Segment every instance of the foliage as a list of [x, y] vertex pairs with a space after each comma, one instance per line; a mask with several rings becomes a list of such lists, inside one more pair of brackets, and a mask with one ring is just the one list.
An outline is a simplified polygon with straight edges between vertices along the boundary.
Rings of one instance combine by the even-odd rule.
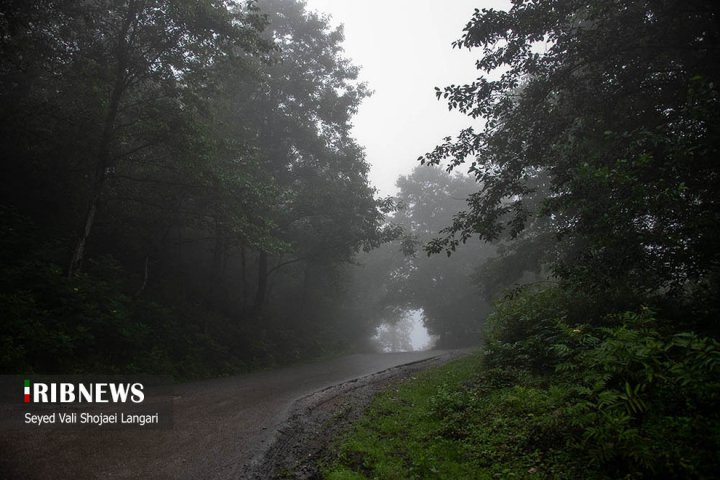
[[[449, 171], [466, 163], [479, 185], [441, 237], [430, 242], [427, 251], [452, 253], [473, 237], [499, 242], [499, 256], [476, 268], [475, 277], [485, 295], [498, 296], [499, 288], [532, 274], [553, 274], [555, 282], [509, 290], [488, 319], [487, 341], [481, 367], [460, 381], [436, 383], [427, 415], [444, 427], [429, 432], [412, 432], [433, 448], [451, 441], [453, 452], [462, 451], [464, 463], [476, 466], [474, 477], [619, 478], [712, 478], [718, 467], [720, 421], [715, 407], [719, 394], [720, 345], [717, 340], [718, 250], [708, 241], [718, 235], [717, 165], [715, 160], [718, 144], [718, 8], [702, 2], [579, 2], [572, 0], [517, 1], [507, 11], [477, 10], [455, 46], [483, 51], [476, 65], [482, 76], [469, 85], [452, 85], [436, 92], [451, 108], [485, 120], [483, 130], [465, 129], [418, 160], [434, 165], [446, 162]], [[377, 453], [356, 472], [373, 476], [384, 468], [383, 457]], [[396, 444], [394, 453], [413, 466], [417, 453]]]
[[341, 53], [342, 29], [331, 28], [326, 17], [307, 11], [303, 2], [272, 2], [130, 0], [115, 2], [92, 0], [77, 5], [72, 2], [4, 2], [0, 10], [0, 141], [4, 154], [0, 169], [0, 198], [2, 286], [2, 371], [160, 371], [186, 377], [220, 374], [353, 348], [373, 331], [360, 309], [347, 308], [348, 264], [358, 250], [378, 245], [394, 234], [382, 225], [388, 202], [374, 198], [363, 153], [349, 133], [350, 119], [368, 90], [357, 78], [359, 70]]
[[474, 235], [493, 240], [504, 234], [514, 237], [524, 231], [545, 232], [562, 239], [558, 258], [552, 259], [555, 274], [600, 292], [612, 288], [648, 292], [663, 288], [681, 292], [689, 282], [702, 282], [717, 271], [718, 251], [709, 240], [718, 236], [719, 215], [717, 194], [718, 100], [718, 9], [713, 3], [684, 1], [580, 2], [573, 0], [516, 1], [508, 11], [476, 10], [456, 48], [480, 49], [483, 55], [476, 64], [482, 76], [468, 85], [452, 85], [436, 92], [450, 107], [486, 120], [483, 131], [463, 130], [455, 140], [448, 138], [420, 161], [435, 164], [447, 160], [449, 170], [467, 161], [481, 188], [470, 197], [467, 210], [458, 214], [445, 236], [430, 245], [430, 251], [450, 250]]
[[[586, 462], [601, 474], [615, 477], [664, 474], [669, 478], [705, 477], [716, 467], [717, 436], [720, 420], [712, 406], [720, 394], [717, 372], [720, 367], [720, 344], [713, 339], [686, 332], [666, 336], [657, 331], [661, 326], [650, 309], [611, 315], [605, 322], [605, 326], [566, 323], [569, 318], [552, 311], [557, 306], [562, 314], [564, 300], [559, 291], [547, 290], [538, 292], [525, 292], [499, 306], [495, 315], [495, 342], [488, 345], [485, 365], [501, 369], [519, 368], [536, 378], [543, 386], [543, 393], [562, 400], [540, 410], [543, 415], [556, 417], [548, 432], [563, 439], [563, 453], [578, 467]], [[517, 327], [528, 320], [530, 328], [525, 335], [518, 335]]]
[[556, 289], [548, 289], [517, 294], [509, 300], [498, 302], [496, 309], [488, 318], [487, 327], [490, 332], [487, 336], [487, 344], [491, 352], [486, 361], [491, 368], [510, 364], [518, 368], [531, 369], [539, 372], [553, 370], [553, 357], [547, 346], [555, 342], [553, 325], [564, 320], [566, 315], [562, 310], [562, 293]]
[[385, 352], [392, 352], [413, 351], [413, 346], [411, 336], [413, 328], [413, 316], [412, 312], [405, 312], [400, 318], [394, 322], [383, 323], [377, 328], [376, 333], [372, 340], [378, 351]]
[[[568, 301], [558, 289], [523, 292], [501, 303], [493, 314], [492, 339], [482, 356], [462, 360], [394, 389], [374, 403], [369, 413], [341, 443], [337, 464], [327, 470], [326, 478], [334, 478], [335, 472], [354, 472], [358, 478], [488, 478], [516, 476], [522, 478], [711, 478], [719, 465], [720, 418], [715, 407], [720, 394], [720, 344], [713, 339], [683, 332], [667, 337], [657, 332], [658, 322], [650, 309], [614, 315], [604, 327], [566, 323], [568, 317], [556, 314], [554, 307]], [[526, 335], [521, 332], [523, 326], [532, 326]]]
[[482, 295], [471, 279], [475, 267], [494, 254], [494, 247], [480, 242], [470, 242], [465, 249], [448, 258], [425, 255], [417, 250], [450, 221], [453, 212], [463, 204], [464, 199], [474, 188], [474, 181], [467, 176], [449, 174], [438, 169], [416, 167], [409, 175], [399, 177], [397, 184], [399, 191], [395, 199], [397, 208], [387, 220], [389, 224], [403, 231], [401, 237], [359, 258], [363, 268], [358, 273], [354, 288], [361, 292], [376, 305], [376, 316], [385, 322], [392, 323], [402, 317], [403, 312], [422, 309], [423, 323], [431, 335], [437, 335], [437, 347], [455, 347], [476, 344], [480, 339], [482, 324], [490, 309], [488, 298]]
[[718, 455], [720, 422], [716, 407], [720, 394], [720, 342], [691, 333], [660, 334], [661, 324], [650, 309], [611, 315], [601, 326], [575, 322], [572, 305], [575, 300], [556, 287], [526, 288], [501, 301], [491, 316], [489, 341], [483, 352], [428, 372], [389, 391], [374, 402], [368, 413], [340, 443], [334, 463], [326, 467], [325, 478], [410, 478], [607, 478], [711, 478], [720, 464]]
[[[680, 1], [581, 2], [573, 0], [513, 1], [509, 11], [477, 10], [455, 47], [479, 48], [483, 54], [476, 64], [482, 76], [469, 85], [452, 85], [436, 92], [453, 109], [486, 120], [481, 132], [468, 128], [419, 159], [423, 163], [447, 163], [449, 171], [467, 162], [479, 185], [441, 237], [429, 243], [427, 251], [451, 253], [473, 237], [500, 242], [500, 256], [476, 269], [475, 277], [486, 294], [497, 295], [493, 282], [509, 283], [529, 272], [551, 272], [558, 282], [510, 290], [488, 319], [487, 343], [481, 361], [467, 360], [475, 371], [445, 380], [443, 373], [405, 386], [383, 398], [343, 444], [335, 471], [362, 478], [534, 478], [712, 478], [720, 465], [720, 420], [716, 407], [720, 394], [720, 344], [717, 340], [718, 252], [710, 240], [718, 236], [718, 110], [720, 11], [708, 2]], [[446, 455], [426, 463], [424, 459], [442, 449]], [[403, 442], [391, 438], [403, 429]], [[403, 405], [410, 400], [415, 408], [409, 411]]]

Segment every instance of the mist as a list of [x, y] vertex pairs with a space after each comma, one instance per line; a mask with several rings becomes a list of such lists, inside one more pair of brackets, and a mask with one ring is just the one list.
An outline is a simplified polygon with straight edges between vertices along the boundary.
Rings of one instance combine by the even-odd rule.
[[[668, 0], [612, 2], [535, 1], [167, 0], [4, 2], [0, 5], [0, 362], [2, 399], [0, 476], [30, 478], [160, 477], [165, 478], [274, 478], [302, 471], [308, 479], [334, 467], [337, 478], [472, 478], [502, 475], [577, 478], [709, 478], [717, 470], [720, 337], [720, 179], [717, 156], [720, 146], [720, 10], [714, 2]], [[75, 374], [92, 386], [91, 376], [151, 376], [165, 388], [159, 402], [148, 393], [136, 402], [148, 421], [148, 433], [95, 430], [67, 436], [54, 424], [56, 401], [40, 395], [52, 384], [70, 385]], [[118, 408], [105, 417], [124, 419], [121, 402], [88, 401], [77, 408]]]
[[[377, 116], [363, 117], [363, 106], [373, 98], [393, 97], [398, 84], [372, 83], [377, 67], [360, 68], [353, 57], [368, 57], [345, 40], [342, 18], [329, 16], [300, 1], [264, 0], [255, 6], [239, 4], [206, 12], [174, 10], [169, 2], [157, 10], [132, 5], [92, 6], [82, 11], [58, 5], [45, 12], [32, 5], [7, 10], [8, 29], [31, 31], [35, 41], [18, 34], [5, 37], [3, 91], [4, 100], [2, 214], [5, 231], [3, 253], [6, 310], [14, 312], [4, 325], [9, 355], [3, 357], [5, 371], [37, 370], [49, 373], [90, 369], [99, 372], [128, 368], [185, 379], [237, 372], [345, 352], [461, 346], [478, 342], [489, 305], [471, 275], [495, 250], [476, 241], [451, 258], [427, 257], [424, 248], [465, 205], [465, 198], [478, 187], [473, 178], [430, 167], [409, 167], [391, 179], [396, 193], [388, 197], [387, 179], [377, 177], [378, 164], [406, 165], [439, 139], [440, 131], [420, 130], [425, 142], [406, 137], [378, 160], [371, 140], [361, 124], [377, 123]], [[391, 329], [410, 338], [389, 347], [380, 339]], [[432, 91], [406, 93], [437, 106]], [[432, 48], [450, 51], [445, 33]], [[386, 113], [405, 108], [385, 100]], [[389, 116], [384, 125], [398, 124]], [[447, 31], [457, 31], [448, 19]]]

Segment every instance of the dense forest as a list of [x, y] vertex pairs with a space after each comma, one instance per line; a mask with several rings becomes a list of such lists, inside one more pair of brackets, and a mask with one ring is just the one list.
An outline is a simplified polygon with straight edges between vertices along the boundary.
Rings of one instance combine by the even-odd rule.
[[371, 92], [342, 48], [343, 32], [300, 0], [220, 1], [210, 0], [3, 1], [0, 11], [0, 370], [4, 373], [166, 373], [181, 379], [212, 376], [373, 347], [371, 339], [380, 325], [395, 338], [380, 338], [380, 347], [407, 346], [408, 312], [417, 312], [441, 348], [484, 345], [476, 377], [436, 394], [427, 418], [438, 417], [445, 427], [434, 438], [465, 442], [469, 465], [507, 466], [516, 473], [545, 471], [549, 478], [710, 478], [719, 464], [720, 315], [720, 6], [703, 0], [610, 1], [513, 0], [509, 10], [477, 9], [453, 47], [477, 53], [478, 79], [437, 89], [436, 98], [481, 123], [441, 142], [418, 160], [419, 166], [397, 180], [398, 195], [382, 199], [368, 181], [369, 163], [351, 132], [353, 114]]
[[118, 2], [98, 0], [86, 2], [4, 2], [0, 19], [0, 114], [3, 157], [0, 176], [1, 258], [3, 273], [0, 283], [0, 370], [7, 372], [156, 372], [187, 378], [224, 374], [336, 353], [377, 348], [371, 340], [379, 324], [408, 336], [407, 312], [421, 311], [426, 325], [443, 347], [476, 344], [491, 305], [473, 281], [474, 269], [495, 250], [478, 241], [450, 259], [426, 256], [421, 247], [449, 223], [476, 185], [472, 178], [423, 167], [398, 180], [399, 196], [381, 199], [368, 180], [369, 167], [362, 147], [351, 137], [351, 119], [370, 89], [358, 79], [359, 68], [344, 56], [342, 28], [331, 27], [328, 18], [293, 0], [265, 0], [255, 3], [172, 0]]
[[[492, 254], [475, 266], [471, 280], [493, 308], [484, 321], [477, 315], [484, 344], [478, 355], [398, 387], [377, 400], [369, 413], [341, 443], [337, 456], [325, 471], [325, 478], [539, 478], [568, 479], [715, 478], [720, 464], [720, 331], [718, 321], [720, 310], [720, 90], [720, 8], [717, 3], [691, 0], [626, 1], [514, 0], [508, 10], [477, 9], [453, 47], [477, 52], [478, 77], [469, 83], [436, 88], [436, 96], [451, 108], [483, 121], [479, 127], [462, 130], [419, 158], [420, 163], [470, 171], [476, 182], [465, 203], [423, 249], [432, 254], [461, 255], [480, 238]], [[445, 291], [418, 300], [437, 303]]]
[[483, 291], [494, 286], [486, 281], [527, 270], [541, 274], [539, 280], [504, 292], [490, 317], [480, 371], [454, 388], [441, 388], [430, 405], [431, 415], [444, 425], [438, 438], [461, 443], [465, 467], [499, 477], [540, 475], [546, 478], [711, 478], [717, 475], [720, 446], [720, 346], [718, 342], [720, 305], [720, 162], [720, 9], [715, 2], [666, 0], [580, 2], [575, 0], [513, 1], [509, 11], [477, 10], [454, 47], [478, 51], [479, 78], [472, 83], [439, 88], [436, 93], [452, 108], [485, 121], [483, 129], [466, 129], [420, 158], [421, 162], [469, 169], [478, 183], [467, 204], [426, 248], [431, 252], [459, 252], [472, 237], [501, 242], [500, 253], [477, 271]]
[[6, 372], [155, 371], [187, 377], [228, 372], [351, 348], [372, 334], [374, 326], [367, 323], [344, 289], [345, 266], [358, 250], [369, 249], [398, 234], [383, 219], [393, 202], [377, 199], [367, 180], [368, 167], [361, 147], [349, 136], [350, 119], [369, 90], [357, 80], [358, 70], [342, 53], [343, 34], [299, 2], [266, 0], [255, 4], [210, 1], [96, 1], [82, 2], [4, 2], [0, 19], [0, 131], [3, 156], [0, 189], [2, 275], [0, 301], [2, 314], [0, 367]]

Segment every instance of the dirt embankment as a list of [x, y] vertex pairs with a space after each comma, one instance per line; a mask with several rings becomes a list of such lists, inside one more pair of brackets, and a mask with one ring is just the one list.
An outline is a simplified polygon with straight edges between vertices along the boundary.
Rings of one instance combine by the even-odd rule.
[[245, 466], [242, 478], [255, 480], [278, 479], [319, 479], [319, 465], [333, 455], [332, 447], [342, 433], [347, 431], [368, 407], [376, 394], [395, 387], [399, 383], [412, 379], [417, 372], [441, 365], [464, 354], [464, 351], [448, 352], [436, 357], [392, 368], [331, 387], [303, 397], [294, 404], [287, 422], [279, 428], [270, 446], [261, 459], [253, 464]]

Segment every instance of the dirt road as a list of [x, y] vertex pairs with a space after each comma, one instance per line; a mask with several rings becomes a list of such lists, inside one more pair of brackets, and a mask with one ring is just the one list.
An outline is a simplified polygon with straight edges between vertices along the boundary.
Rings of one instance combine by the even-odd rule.
[[174, 402], [174, 426], [173, 430], [137, 431], [63, 431], [48, 432], [37, 428], [33, 431], [21, 430], [0, 432], [0, 477], [24, 479], [66, 479], [104, 478], [117, 479], [157, 478], [166, 479], [239, 479], [249, 464], [259, 461], [281, 425], [286, 422], [291, 408], [296, 401], [317, 391], [404, 364], [426, 360], [444, 354], [437, 351], [421, 352], [353, 355], [335, 359], [251, 374], [179, 385], [175, 390], [177, 397]]

